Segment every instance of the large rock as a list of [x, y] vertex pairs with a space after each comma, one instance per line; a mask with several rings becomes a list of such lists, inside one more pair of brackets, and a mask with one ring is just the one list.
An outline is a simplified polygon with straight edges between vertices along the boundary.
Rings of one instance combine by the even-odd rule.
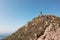
[[60, 27], [57, 23], [56, 25], [52, 24], [53, 25], [49, 25], [46, 29], [43, 35], [42, 35], [36, 40], [60, 40]]

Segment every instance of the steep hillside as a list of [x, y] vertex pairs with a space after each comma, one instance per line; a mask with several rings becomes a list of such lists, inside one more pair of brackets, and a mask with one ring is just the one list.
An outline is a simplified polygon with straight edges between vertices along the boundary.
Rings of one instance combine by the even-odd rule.
[[5, 40], [59, 40], [60, 38], [60, 18], [52, 15], [40, 15], [36, 17], [31, 21], [29, 22], [21, 28], [19, 29], [14, 33], [10, 36], [4, 39]]

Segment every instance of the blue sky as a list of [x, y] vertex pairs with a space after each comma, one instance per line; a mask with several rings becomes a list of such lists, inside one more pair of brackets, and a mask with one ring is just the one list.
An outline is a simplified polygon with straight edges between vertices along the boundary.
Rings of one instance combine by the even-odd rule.
[[53, 15], [60, 16], [60, 0], [0, 0], [0, 33], [11, 32], [13, 32], [20, 28], [21, 26], [25, 24], [29, 21], [33, 19], [35, 17], [40, 14], [40, 10], [41, 12], [42, 10], [43, 14], [52, 14]]

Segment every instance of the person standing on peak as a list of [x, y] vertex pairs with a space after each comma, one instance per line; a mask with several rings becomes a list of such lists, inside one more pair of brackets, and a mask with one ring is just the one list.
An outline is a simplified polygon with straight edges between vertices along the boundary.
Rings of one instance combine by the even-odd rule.
[[42, 11], [41, 10], [40, 15], [42, 15]]
[[42, 10], [40, 13], [40, 16], [42, 16]]

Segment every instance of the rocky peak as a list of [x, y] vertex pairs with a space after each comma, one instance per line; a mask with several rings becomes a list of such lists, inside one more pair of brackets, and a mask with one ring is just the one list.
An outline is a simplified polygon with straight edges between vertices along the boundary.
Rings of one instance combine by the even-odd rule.
[[25, 25], [19, 29], [14, 33], [10, 36], [4, 39], [5, 40], [59, 40], [60, 38], [60, 18], [52, 15], [42, 15], [40, 16], [40, 15], [34, 18], [33, 19], [33, 20], [29, 22]]

